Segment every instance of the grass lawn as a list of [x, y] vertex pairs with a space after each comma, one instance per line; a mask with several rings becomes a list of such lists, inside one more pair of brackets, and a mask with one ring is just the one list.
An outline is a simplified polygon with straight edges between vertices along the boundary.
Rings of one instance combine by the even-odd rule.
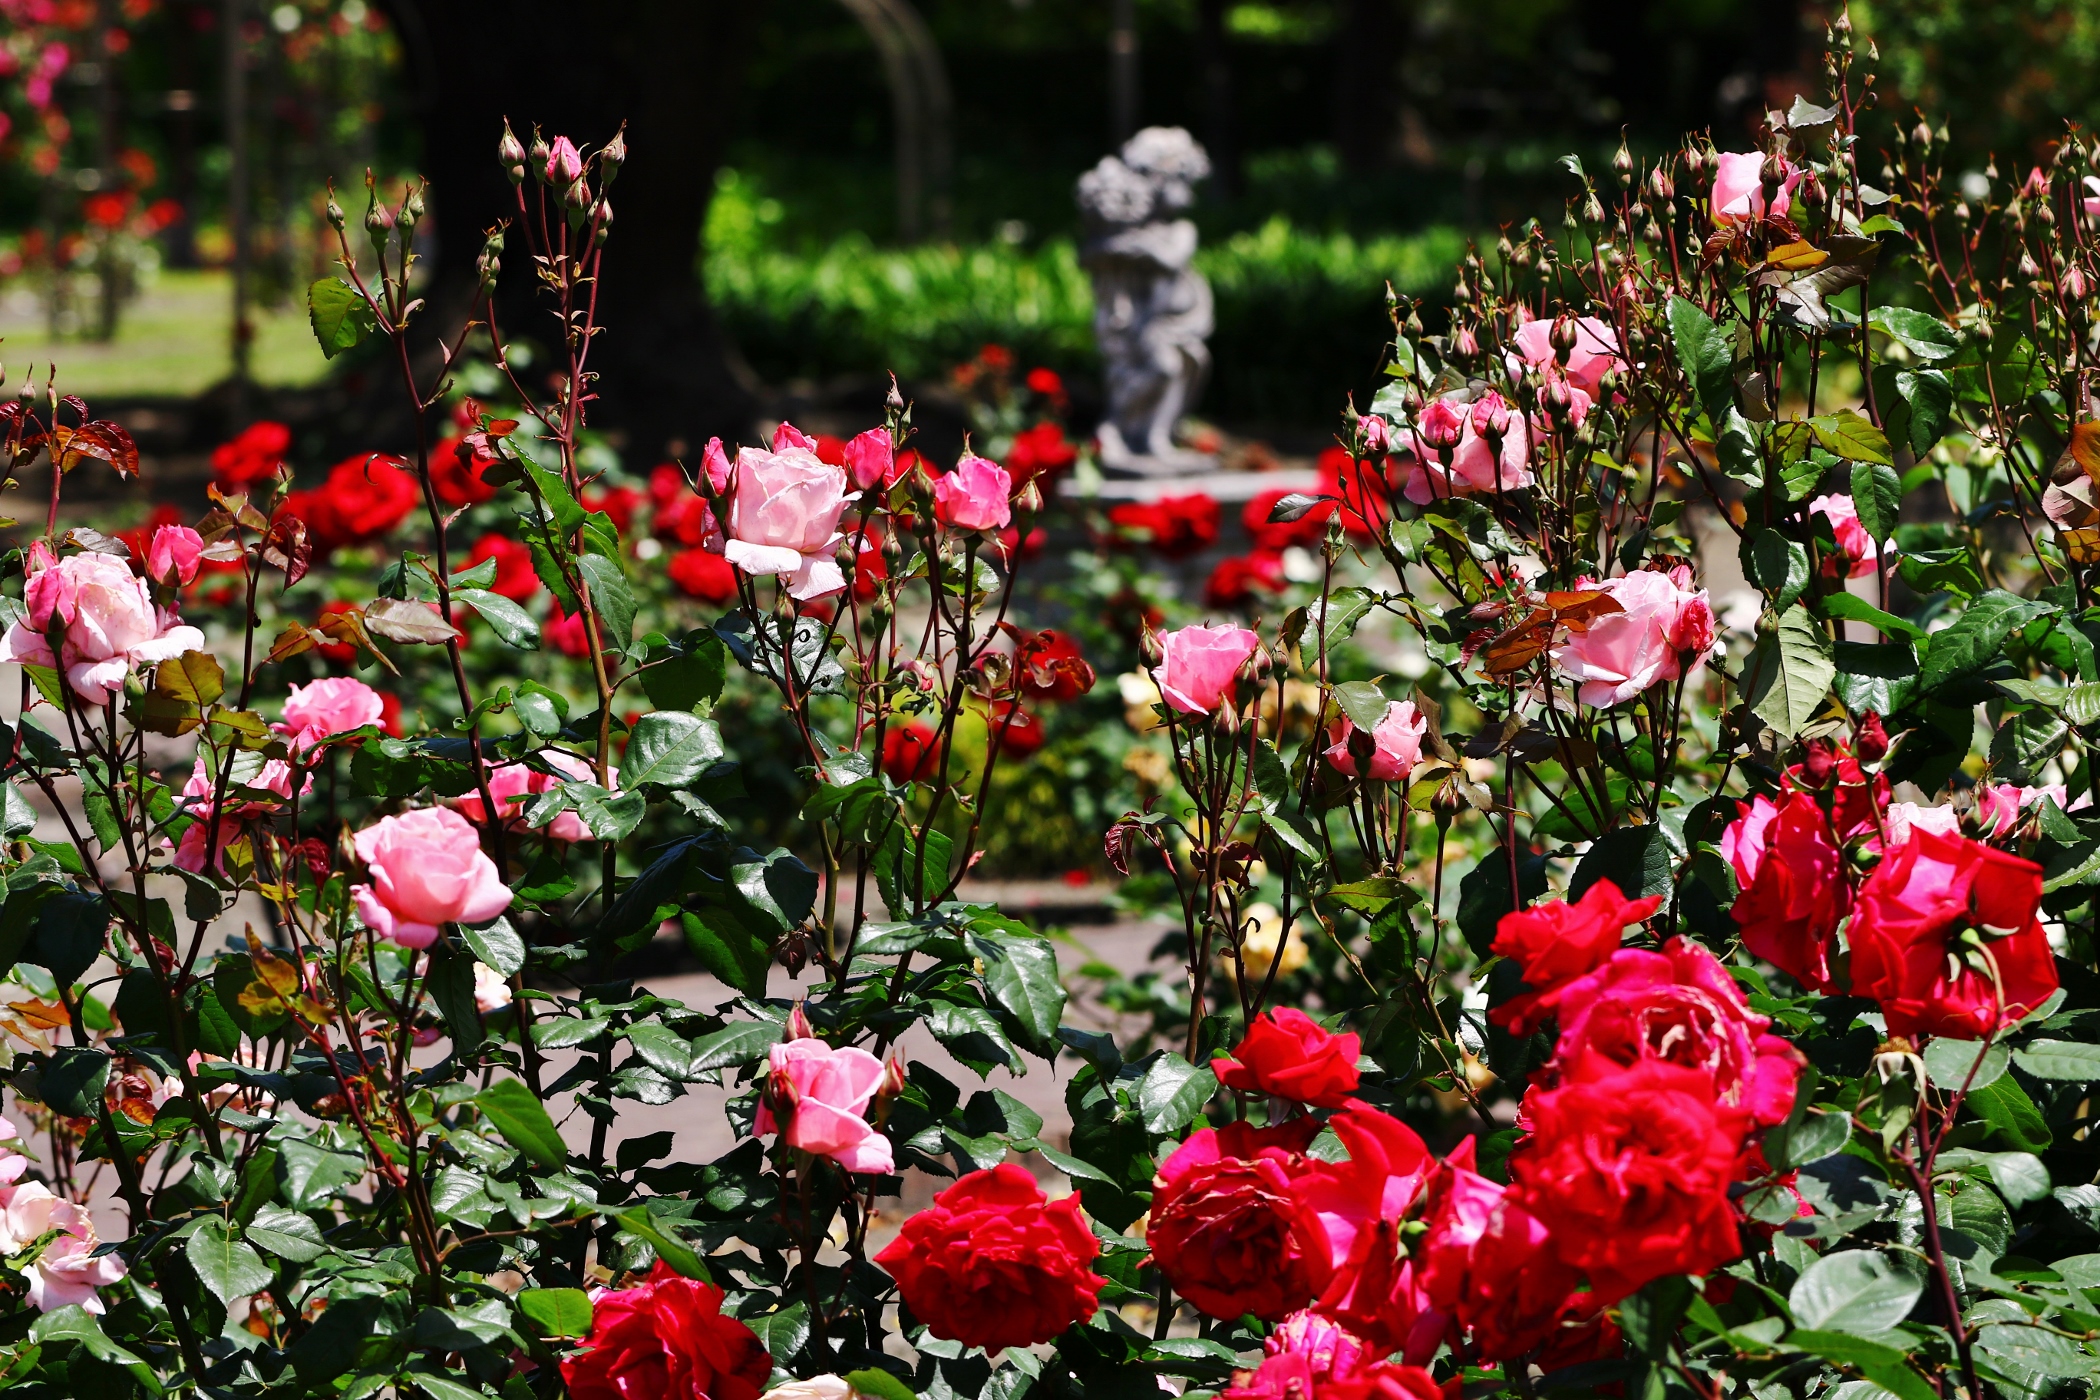
[[[192, 396], [227, 377], [231, 370], [229, 277], [224, 271], [163, 271], [123, 312], [115, 341], [105, 344], [78, 338], [51, 339], [39, 299], [22, 283], [0, 290], [0, 358], [7, 366], [9, 382], [17, 386], [28, 363], [35, 362], [40, 383], [45, 362], [57, 361], [59, 389], [93, 401], [98, 396]], [[289, 386], [312, 382], [324, 374], [326, 365], [300, 304], [288, 302], [284, 307], [252, 311], [256, 334], [250, 370], [260, 383]]]

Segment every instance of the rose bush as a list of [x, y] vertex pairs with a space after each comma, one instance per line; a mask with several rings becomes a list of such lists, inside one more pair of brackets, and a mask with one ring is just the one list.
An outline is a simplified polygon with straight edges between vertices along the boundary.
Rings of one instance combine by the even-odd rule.
[[[1759, 151], [1677, 150], [1582, 175], [1564, 236], [1531, 224], [1463, 263], [1450, 311], [1397, 304], [1378, 394], [1346, 407], [1313, 491], [1261, 496], [1238, 569], [1149, 567], [1217, 544], [1219, 501], [1186, 496], [1100, 509], [1061, 422], [1066, 389], [988, 346], [958, 379], [979, 454], [933, 461], [898, 389], [880, 419], [702, 445], [691, 463], [628, 463], [591, 425], [595, 299], [624, 145], [502, 137], [516, 215], [480, 252], [484, 342], [410, 340], [420, 189], [380, 202], [308, 299], [325, 352], [383, 339], [417, 431], [327, 465], [259, 427], [227, 446], [208, 508], [118, 534], [58, 528], [66, 471], [1, 608], [24, 702], [10, 736], [0, 915], [8, 1107], [30, 1127], [0, 1160], [0, 1380], [38, 1394], [800, 1397], [1202, 1395], [1311, 1400], [1561, 1394], [2043, 1397], [2092, 1379], [2094, 1021], [2100, 513], [2091, 511], [2089, 150], [2074, 133], [2031, 174], [1944, 183], [1931, 130], [1877, 133], [1850, 30], [1836, 25], [1827, 98], [1771, 115]], [[1112, 971], [996, 901], [978, 878], [1070, 818], [1069, 861], [1160, 924], [1174, 973]], [[5, 466], [135, 470], [123, 430], [50, 393], [0, 404]], [[555, 365], [523, 376], [492, 295], [505, 258], [532, 264]], [[730, 1145], [701, 1162], [624, 1118], [635, 1104], [699, 1116]], [[673, 948], [714, 980], [690, 1006], [633, 980]], [[1056, 595], [1027, 582], [1037, 557], [1079, 550]], [[1714, 539], [1735, 550], [1743, 589], [1713, 583]]]

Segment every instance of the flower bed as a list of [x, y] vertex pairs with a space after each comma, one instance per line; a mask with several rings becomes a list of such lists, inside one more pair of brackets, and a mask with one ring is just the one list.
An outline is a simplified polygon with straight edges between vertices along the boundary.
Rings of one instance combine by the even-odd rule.
[[[1164, 598], [1128, 546], [1183, 553], [1217, 539], [1217, 502], [1165, 501], [1090, 518], [1100, 553], [1067, 587], [1068, 629], [1028, 616], [1048, 484], [1079, 452], [1054, 427], [1059, 381], [980, 355], [986, 454], [926, 462], [901, 394], [850, 438], [778, 430], [626, 486], [588, 429], [592, 300], [622, 148], [503, 138], [518, 217], [481, 255], [534, 260], [561, 353], [528, 371], [497, 327], [480, 359], [462, 334], [431, 378], [397, 356], [428, 433], [411, 458], [351, 457], [316, 492], [287, 491], [282, 435], [261, 425], [222, 450], [212, 511], [119, 538], [55, 527], [66, 470], [136, 470], [124, 432], [52, 392], [4, 408], [9, 467], [51, 454], [60, 470], [0, 646], [24, 679], [4, 811], [12, 1105], [31, 1129], [0, 1161], [6, 1379], [61, 1394], [798, 1397], [1218, 1393], [1292, 1400], [1557, 1393], [2043, 1396], [2099, 1371], [2100, 1210], [2086, 1138], [2100, 1056], [2094, 1013], [2094, 607], [2100, 437], [2084, 395], [2096, 200], [2075, 134], [2019, 185], [1949, 194], [1927, 129], [1895, 140], [1885, 194], [1858, 180], [1856, 118], [1869, 87], [1839, 23], [1829, 102], [1775, 114], [1762, 154], [1685, 149], [1584, 182], [1565, 241], [1531, 228], [1461, 265], [1451, 321], [1436, 335], [1397, 302], [1382, 391], [1346, 414], [1319, 493], [1272, 493], [1247, 509], [1252, 551], [1200, 609]], [[963, 891], [991, 842], [1036, 820], [1029, 781], [1092, 753], [1133, 795], [1093, 831], [1128, 900], [1172, 913], [1172, 976], [1077, 969], [1143, 1031], [1117, 1039], [1074, 1024], [1056, 939]], [[406, 336], [417, 193], [369, 208], [309, 302], [324, 351]], [[623, 1104], [667, 1105], [696, 1088], [723, 1102], [738, 1145], [711, 1163], [668, 1160], [670, 1135], [615, 1138]], [[670, 927], [722, 986], [712, 1005], [681, 1005], [621, 977], [622, 961]], [[1736, 535], [1758, 620], [1724, 626], [1695, 564], [1688, 507]], [[1060, 1127], [997, 1086], [1035, 1060], [1065, 1083]], [[227, 942], [236, 900], [265, 914]]]

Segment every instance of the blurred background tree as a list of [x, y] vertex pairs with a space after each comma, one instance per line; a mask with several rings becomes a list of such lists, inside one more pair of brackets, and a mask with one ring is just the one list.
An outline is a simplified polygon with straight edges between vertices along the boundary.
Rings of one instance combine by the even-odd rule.
[[[355, 359], [329, 377], [299, 334], [299, 289], [327, 268], [318, 216], [329, 175], [356, 212], [365, 167], [391, 185], [420, 170], [434, 181], [427, 252], [435, 306], [457, 305], [457, 281], [509, 199], [487, 158], [504, 115], [597, 143], [627, 119], [633, 158], [618, 187], [618, 257], [608, 263], [607, 416], [643, 454], [745, 426], [781, 396], [868, 395], [882, 366], [927, 380], [994, 340], [1067, 372], [1084, 408], [1091, 358], [1085, 281], [1075, 262], [1072, 182], [1133, 123], [1186, 125], [1211, 148], [1218, 170], [1197, 213], [1219, 302], [1218, 371], [1204, 412], [1266, 433], [1322, 435], [1336, 384], [1367, 381], [1386, 278], [1413, 295], [1442, 295], [1440, 268], [1466, 238], [1560, 211], [1570, 186], [1556, 159], [1572, 149], [1595, 165], [1625, 135], [1639, 147], [1706, 126], [1724, 148], [1750, 145], [1760, 111], [1814, 85], [1808, 63], [1829, 7], [1802, 0], [639, 0], [587, 10], [529, 0], [0, 0], [0, 323], [13, 358], [60, 344], [107, 394], [193, 393], [219, 380], [220, 420], [256, 411], [223, 382], [244, 365], [258, 393], [347, 391]], [[1854, 24], [1877, 40], [1892, 113], [1917, 102], [1945, 112], [1964, 159], [2020, 162], [2093, 104], [2100, 0], [1876, 0], [1853, 7]], [[227, 281], [237, 263], [247, 296], [237, 323]]]

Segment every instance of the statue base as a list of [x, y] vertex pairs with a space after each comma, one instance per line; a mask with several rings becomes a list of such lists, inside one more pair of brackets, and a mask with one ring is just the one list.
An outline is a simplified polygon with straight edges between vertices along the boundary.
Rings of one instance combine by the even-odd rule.
[[1113, 425], [1104, 423], [1097, 432], [1097, 459], [1104, 476], [1127, 478], [1156, 479], [1208, 474], [1218, 470], [1219, 459], [1216, 454], [1171, 447], [1161, 452], [1134, 452]]

